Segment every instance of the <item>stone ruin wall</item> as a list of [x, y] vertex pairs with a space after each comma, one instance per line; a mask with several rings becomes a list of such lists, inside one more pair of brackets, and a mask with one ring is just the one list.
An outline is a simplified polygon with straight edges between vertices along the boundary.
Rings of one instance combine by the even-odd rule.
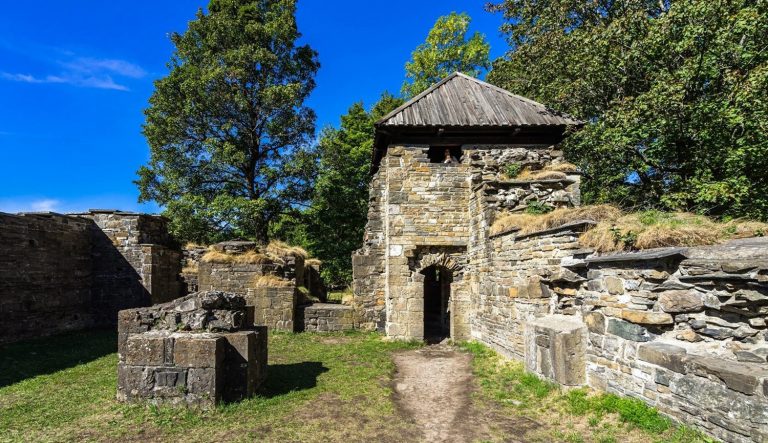
[[107, 211], [73, 215], [63, 215], [50, 213], [13, 215], [0, 213], [0, 314], [1, 343], [87, 328], [114, 325], [120, 309], [170, 300], [180, 295], [177, 279], [179, 253], [162, 233], [166, 223], [157, 217]]
[[505, 165], [512, 163], [538, 170], [547, 165], [562, 162], [562, 152], [551, 146], [464, 145], [460, 164], [429, 163], [428, 146], [391, 146], [371, 182], [368, 220], [363, 247], [353, 255], [355, 305], [357, 309], [361, 328], [385, 331], [390, 337], [423, 338], [423, 279], [421, 262], [425, 256], [445, 256], [458, 264], [452, 289], [453, 337], [469, 337], [470, 292], [477, 283], [474, 270], [478, 263], [475, 256], [481, 252], [483, 242], [477, 235], [484, 230], [476, 229], [484, 217], [477, 214], [486, 210], [475, 205], [475, 188], [481, 186], [485, 195], [484, 200], [493, 200], [500, 209], [519, 212], [532, 199], [558, 206], [578, 204], [578, 176], [569, 176], [568, 181], [518, 185], [519, 192], [511, 192], [510, 181], [503, 178]]
[[92, 264], [90, 256], [90, 224], [88, 220], [52, 214], [35, 214], [13, 215], [0, 213], [0, 297], [0, 344], [41, 335], [48, 335], [63, 331], [83, 329], [95, 325], [98, 315], [91, 310]]
[[267, 376], [267, 328], [254, 326], [247, 318], [245, 299], [238, 295], [219, 292], [200, 292], [166, 303], [147, 308], [120, 311], [118, 327], [118, 376], [117, 399], [124, 402], [144, 402], [210, 408], [221, 402], [234, 402], [253, 396]]
[[525, 364], [528, 369], [565, 386], [585, 385], [611, 393], [637, 398], [666, 414], [727, 442], [762, 442], [768, 439], [768, 308], [768, 241], [761, 239], [739, 240], [720, 247], [674, 248], [596, 257], [578, 244], [578, 235], [590, 226], [585, 221], [521, 237], [513, 231], [489, 239], [490, 256], [478, 293], [473, 294], [472, 337]]
[[[187, 265], [194, 260], [196, 286], [202, 291], [220, 291], [242, 295], [247, 302], [249, 319], [258, 325], [266, 326], [271, 329], [290, 332], [303, 331], [306, 321], [312, 320], [313, 313], [325, 311], [307, 310], [315, 301], [326, 301], [325, 288], [320, 277], [320, 264], [316, 261], [306, 261], [303, 256], [296, 254], [289, 254], [279, 257], [265, 258], [258, 263], [246, 263], [237, 260], [227, 261], [213, 261], [205, 260], [202, 253], [188, 254]], [[235, 255], [258, 250], [259, 246], [252, 242], [224, 242], [211, 246], [215, 250]], [[258, 282], [259, 277], [272, 276], [281, 279], [271, 286]], [[314, 325], [320, 320], [315, 318]]]

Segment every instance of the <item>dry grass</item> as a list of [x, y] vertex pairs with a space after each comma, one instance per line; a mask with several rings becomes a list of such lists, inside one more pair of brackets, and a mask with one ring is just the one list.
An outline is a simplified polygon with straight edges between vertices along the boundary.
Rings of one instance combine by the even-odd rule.
[[197, 274], [198, 272], [198, 266], [194, 265], [196, 266], [185, 266], [181, 271], [182, 274]]
[[605, 220], [614, 220], [618, 218], [622, 215], [622, 211], [617, 208], [610, 205], [593, 205], [574, 208], [560, 208], [546, 214], [537, 215], [524, 213], [503, 215], [494, 222], [490, 230], [492, 235], [504, 232], [514, 227], [520, 229], [520, 234], [525, 234], [553, 228], [561, 226], [567, 223], [579, 220], [590, 220], [598, 222]]
[[198, 244], [193, 242], [188, 242], [190, 243], [186, 243], [183, 247], [183, 249], [187, 250], [198, 249], [202, 249], [207, 248], [207, 246]]
[[733, 239], [768, 235], [768, 224], [749, 220], [734, 220], [726, 222], [719, 222], [702, 215], [687, 213], [670, 213], [658, 211], [649, 211], [626, 213], [615, 207], [608, 205], [595, 205], [576, 208], [557, 209], [549, 213], [540, 215], [528, 214], [507, 214], [495, 221], [491, 228], [491, 234], [497, 234], [515, 227], [520, 229], [519, 234], [527, 234], [556, 227], [579, 220], [591, 220], [598, 223], [595, 227], [581, 235], [580, 242], [585, 246], [594, 249], [598, 252], [608, 252], [681, 246], [686, 247], [710, 245]]
[[278, 257], [284, 257], [290, 255], [306, 259], [309, 255], [307, 251], [301, 247], [295, 246], [291, 246], [284, 242], [280, 241], [272, 241], [264, 248], [264, 252], [270, 255]]
[[281, 278], [277, 276], [272, 274], [265, 275], [259, 276], [253, 279], [252, 283], [254, 287], [289, 287], [294, 285], [294, 281]]
[[242, 254], [228, 254], [210, 249], [201, 257], [201, 261], [209, 263], [222, 263], [245, 264], [267, 264], [274, 263], [273, 259], [267, 255], [257, 251], [248, 251]]
[[558, 171], [551, 171], [546, 169], [537, 171], [533, 171], [525, 169], [515, 178], [518, 180], [528, 181], [551, 180], [563, 180], [567, 178], [566, 174], [562, 172]]
[[702, 215], [687, 213], [668, 213], [657, 211], [645, 211], [641, 212], [626, 214], [614, 220], [605, 220], [581, 236], [581, 243], [600, 252], [609, 252], [627, 250], [638, 250], [673, 246], [688, 247], [718, 244], [731, 239], [762, 236], [768, 234], [768, 224], [747, 220], [734, 220], [726, 222], [719, 222]]
[[318, 266], [318, 267], [322, 265], [322, 261], [316, 258], [312, 258], [305, 260], [305, 266]]
[[566, 173], [574, 172], [578, 170], [576, 166], [570, 163], [564, 162], [565, 163], [551, 164], [546, 166], [540, 170], [532, 170], [528, 168], [523, 169], [515, 178], [517, 180], [529, 181], [550, 180], [563, 180], [567, 178]]

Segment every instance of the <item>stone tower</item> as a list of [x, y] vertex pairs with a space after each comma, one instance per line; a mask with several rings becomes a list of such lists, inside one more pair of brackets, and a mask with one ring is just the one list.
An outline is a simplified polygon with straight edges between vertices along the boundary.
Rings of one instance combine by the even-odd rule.
[[501, 211], [522, 211], [533, 202], [555, 206], [579, 205], [579, 176], [572, 173], [562, 180], [514, 181], [509, 168], [537, 170], [562, 161], [562, 153], [556, 146], [564, 137], [568, 127], [581, 124], [577, 120], [551, 110], [540, 104], [465, 75], [455, 73], [392, 112], [377, 123], [373, 157], [368, 220], [363, 247], [353, 255], [355, 303], [362, 328], [383, 330], [392, 338], [418, 339], [469, 338], [473, 293], [477, 293], [478, 275], [487, 246], [489, 218]]

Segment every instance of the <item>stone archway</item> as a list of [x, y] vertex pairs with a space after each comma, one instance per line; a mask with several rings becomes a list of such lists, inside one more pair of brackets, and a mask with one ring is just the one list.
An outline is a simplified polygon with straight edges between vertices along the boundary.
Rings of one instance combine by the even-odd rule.
[[452, 257], [444, 253], [429, 253], [421, 257], [416, 267], [417, 271], [423, 273], [423, 271], [432, 266], [435, 266], [446, 269], [456, 276], [462, 269], [461, 265]]

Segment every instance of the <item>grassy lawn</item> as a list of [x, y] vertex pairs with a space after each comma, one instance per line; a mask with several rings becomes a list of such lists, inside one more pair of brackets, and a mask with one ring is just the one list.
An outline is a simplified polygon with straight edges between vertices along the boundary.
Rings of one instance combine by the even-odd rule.
[[489, 402], [502, 405], [511, 414], [527, 417], [542, 424], [540, 428], [525, 435], [525, 440], [533, 442], [549, 442], [644, 443], [648, 442], [667, 443], [709, 443], [714, 441], [689, 428], [676, 426], [668, 419], [638, 400], [581, 389], [562, 391], [554, 384], [525, 371], [522, 363], [506, 360], [490, 349], [477, 343], [462, 343], [460, 347], [473, 354], [473, 369], [480, 388], [475, 394], [475, 402]]
[[298, 334], [273, 334], [270, 338], [270, 361], [269, 376], [260, 396], [240, 403], [221, 406], [212, 411], [196, 412], [172, 408], [118, 404], [115, 400], [117, 356], [115, 352], [116, 335], [109, 332], [83, 332], [0, 348], [0, 441], [118, 441], [131, 440], [154, 441], [369, 441], [395, 440], [417, 432], [396, 413], [389, 384], [394, 368], [389, 354], [393, 351], [410, 348], [417, 345], [384, 341], [374, 334], [326, 335]]
[[[117, 356], [115, 352], [115, 333], [92, 331], [21, 343], [0, 348], [0, 442], [93, 441], [326, 441], [330, 442], [385, 441], [409, 442], [419, 440], [420, 431], [396, 409], [390, 385], [393, 373], [392, 352], [416, 348], [417, 344], [385, 341], [377, 334], [272, 334], [270, 338], [270, 360], [269, 377], [259, 396], [239, 403], [221, 406], [209, 411], [193, 411], [163, 407], [118, 404], [115, 400]], [[476, 344], [465, 344], [461, 347], [474, 355], [473, 365], [478, 387], [474, 394], [476, 409], [530, 418], [541, 425], [524, 435], [528, 442], [708, 442], [690, 429], [673, 427], [669, 421], [641, 403], [608, 395], [593, 395], [584, 390], [561, 392], [551, 384], [524, 372], [520, 363], [506, 361], [487, 348]]]

